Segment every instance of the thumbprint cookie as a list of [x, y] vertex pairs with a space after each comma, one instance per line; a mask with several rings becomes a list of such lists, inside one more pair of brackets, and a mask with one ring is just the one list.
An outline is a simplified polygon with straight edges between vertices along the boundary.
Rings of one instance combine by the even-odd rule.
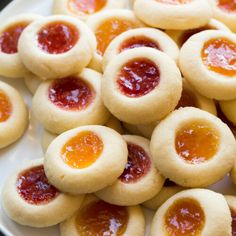
[[225, 199], [223, 195], [214, 192], [210, 190], [204, 189], [194, 189], [190, 190], [186, 190], [176, 194], [165, 202], [157, 211], [154, 217], [151, 228], [151, 236], [161, 236], [159, 235], [171, 236], [175, 235], [176, 236], [186, 235], [190, 236], [224, 236], [231, 236], [231, 217], [229, 208]]
[[122, 173], [126, 165], [128, 156], [127, 144], [120, 134], [109, 128], [102, 126], [83, 126], [66, 132], [57, 137], [49, 146], [47, 150], [44, 165], [46, 174], [50, 182], [59, 189], [64, 192], [68, 192], [74, 194], [89, 193], [97, 191], [110, 185], [117, 180], [117, 179]]
[[158, 50], [151, 48], [134, 48], [121, 53], [113, 59], [107, 66], [103, 76], [102, 85], [102, 96], [105, 104], [112, 114], [122, 121], [132, 124], [145, 124], [154, 122], [161, 119], [174, 109], [178, 102], [181, 96], [182, 86], [182, 80], [180, 72], [175, 63], [168, 55]]
[[118, 206], [107, 203], [93, 196], [93, 195], [87, 196], [78, 212], [77, 212], [70, 218], [64, 222], [60, 224], [60, 230], [61, 236], [80, 236], [89, 235], [98, 236], [112, 235], [122, 236], [120, 235], [129, 236], [145, 236], [145, 221], [144, 216], [142, 210], [139, 206]]
[[115, 10], [104, 11], [100, 13], [95, 14], [95, 15], [90, 17], [87, 22], [88, 26], [91, 28], [95, 35], [97, 40], [97, 47], [96, 51], [93, 56], [91, 63], [90, 62], [89, 67], [96, 70], [100, 72], [102, 71], [102, 60], [106, 49], [112, 40], [122, 33], [131, 29], [138, 28], [144, 25], [137, 19], [132, 11], [123, 9]]
[[27, 127], [28, 123], [28, 111], [25, 103], [22, 97], [19, 93], [17, 93], [19, 92], [9, 85], [5, 83], [0, 81], [0, 149], [5, 147], [13, 143], [19, 139], [23, 134]]
[[164, 178], [158, 172], [154, 166], [150, 152], [149, 147], [149, 140], [139, 136], [127, 135], [123, 136], [127, 143], [128, 149], [128, 161], [123, 172], [116, 181], [111, 185], [97, 192], [96, 191], [96, 196], [103, 200], [112, 204], [127, 206], [139, 204], [151, 198], [157, 194], [161, 189], [164, 183]]
[[27, 72], [26, 68], [22, 62], [19, 56], [18, 49], [18, 42], [20, 37], [22, 33], [29, 24], [36, 20], [40, 19], [41, 16], [33, 14], [26, 14], [22, 15], [17, 15], [1, 23], [0, 32], [0, 74], [2, 76], [13, 78], [19, 78], [24, 76]]
[[18, 46], [20, 58], [28, 69], [34, 74], [44, 79], [62, 78], [72, 74], [81, 72], [89, 63], [96, 48], [96, 39], [93, 33], [85, 23], [71, 16], [56, 15], [43, 18], [43, 19], [35, 21], [24, 30], [19, 40], [19, 46]]
[[83, 195], [73, 196], [61, 192], [49, 183], [44, 171], [43, 163], [43, 159], [37, 159], [28, 163], [14, 174], [10, 178], [6, 183], [3, 189], [2, 196], [2, 205], [4, 210], [11, 219], [20, 224], [40, 228], [55, 225], [72, 216], [77, 211], [81, 204], [84, 197]]
[[145, 23], [150, 26], [163, 29], [171, 29], [182, 30], [196, 28], [206, 25], [212, 17], [212, 10], [209, 2], [205, 0], [144, 0], [136, 0], [134, 3], [134, 11], [137, 17]]
[[24, 81], [25, 85], [31, 94], [34, 95], [39, 86], [43, 80], [37, 76], [29, 72], [27, 73], [26, 73], [24, 77]]
[[228, 204], [231, 214], [232, 222], [231, 221], [232, 232], [232, 236], [235, 236], [236, 234], [236, 197], [231, 195], [226, 195], [225, 198]]
[[32, 108], [36, 117], [43, 125], [45, 129], [52, 133], [59, 134], [73, 128], [84, 125], [89, 125], [98, 124], [103, 125], [109, 118], [110, 114], [103, 104], [101, 96], [101, 74], [90, 69], [84, 69], [81, 74], [75, 75], [60, 79], [50, 80], [43, 82], [37, 90], [33, 99], [33, 104]]
[[179, 63], [181, 71], [190, 84], [201, 94], [206, 97], [221, 100], [232, 100], [236, 98], [236, 79], [236, 37], [233, 33], [217, 30], [208, 30], [201, 32], [194, 35], [188, 39], [181, 49], [180, 54]]
[[[156, 166], [163, 175], [179, 185], [187, 187], [204, 187], [213, 184], [221, 179], [232, 169], [236, 153], [236, 142], [234, 137], [228, 126], [215, 116], [198, 108], [186, 107], [175, 111], [168, 116], [158, 124], [153, 133], [151, 140], [151, 152]], [[210, 173], [209, 175], [209, 170], [215, 170]]]

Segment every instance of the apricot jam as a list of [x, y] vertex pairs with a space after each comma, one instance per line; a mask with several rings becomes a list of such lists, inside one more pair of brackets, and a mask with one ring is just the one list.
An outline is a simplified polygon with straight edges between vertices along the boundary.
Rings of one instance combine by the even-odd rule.
[[4, 122], [8, 120], [11, 114], [12, 110], [12, 105], [9, 99], [4, 92], [0, 90], [0, 122]]
[[128, 222], [128, 217], [129, 219], [128, 212], [126, 207], [112, 205], [102, 201], [97, 201], [99, 202], [94, 202], [85, 207], [81, 210], [76, 218], [76, 224], [79, 235], [84, 236], [92, 235], [93, 236], [103, 236], [108, 235], [121, 236], [125, 233]]
[[178, 5], [185, 4], [190, 2], [190, 0], [155, 0], [158, 2], [168, 4], [174, 5]]
[[80, 169], [82, 169], [90, 166], [94, 163], [95, 163], [101, 154], [104, 146], [102, 141], [99, 136], [94, 133], [90, 131], [82, 131], [68, 141], [63, 147], [61, 151], [61, 155], [63, 159], [66, 164], [73, 168]]
[[26, 170], [19, 175], [16, 185], [17, 185], [17, 190], [21, 197], [26, 201], [31, 204], [39, 205], [48, 203], [53, 200], [59, 195], [59, 191], [53, 186], [49, 184], [48, 180], [45, 174], [43, 165], [38, 166], [30, 168], [31, 169]]
[[150, 169], [151, 165], [150, 157], [148, 155], [142, 147], [135, 144], [129, 143], [128, 144], [128, 161], [126, 165], [125, 169], [121, 176], [120, 175], [119, 180], [125, 183], [132, 183], [136, 182], [146, 175]]
[[197, 164], [205, 162], [211, 159], [217, 152], [219, 145], [219, 137], [216, 131], [211, 127], [207, 124], [202, 122], [191, 123], [186, 125], [177, 132], [175, 140], [175, 146], [177, 154], [185, 161], [191, 164]]
[[118, 76], [117, 83], [118, 87], [123, 94], [129, 97], [140, 97], [145, 95], [149, 93], [157, 87], [160, 81], [160, 73], [159, 69], [155, 63], [150, 60], [146, 58], [139, 58], [128, 62], [122, 67]]
[[64, 53], [68, 51], [73, 48], [79, 39], [79, 33], [76, 27], [72, 25], [65, 22], [54, 22], [48, 24], [41, 29], [38, 33], [38, 45], [40, 49], [47, 53], [52, 54], [59, 54]]
[[178, 104], [176, 108], [177, 109], [181, 107], [197, 107], [197, 101], [195, 96], [191, 91], [187, 89], [183, 89], [182, 92], [182, 94]]
[[63, 109], [70, 110], [80, 110], [84, 109], [90, 105], [92, 101], [93, 101], [95, 92], [92, 90], [88, 84], [79, 78], [75, 77], [68, 77], [61, 79], [55, 80], [55, 82], [49, 87], [48, 96], [51, 102], [57, 106]]
[[21, 34], [28, 24], [28, 23], [23, 22], [11, 26], [4, 30], [0, 35], [0, 51], [7, 54], [13, 54], [18, 52], [17, 45], [18, 47], [18, 41]]
[[231, 13], [235, 13], [236, 11], [236, 4], [235, 0], [218, 0], [218, 7], [224, 11]]
[[107, 47], [113, 39], [122, 33], [128, 30], [135, 28], [135, 26], [133, 22], [126, 20], [111, 18], [112, 19], [108, 19], [99, 25], [99, 26], [96, 30], [95, 34], [97, 39], [98, 46], [97, 47], [97, 52], [98, 54], [103, 55]]
[[205, 223], [205, 215], [200, 205], [196, 200], [188, 198], [184, 198], [182, 199], [176, 200], [169, 208], [166, 213], [165, 216], [165, 228], [168, 236], [183, 236], [181, 235], [188, 236], [200, 236]]
[[236, 44], [229, 40], [224, 38], [217, 38], [209, 40], [205, 43], [202, 49], [201, 55], [204, 65], [208, 67], [208, 69], [217, 73], [227, 76], [235, 76], [236, 74]]
[[232, 236], [236, 236], [236, 212], [232, 209], [230, 209], [231, 213], [232, 223], [231, 222], [232, 230]]

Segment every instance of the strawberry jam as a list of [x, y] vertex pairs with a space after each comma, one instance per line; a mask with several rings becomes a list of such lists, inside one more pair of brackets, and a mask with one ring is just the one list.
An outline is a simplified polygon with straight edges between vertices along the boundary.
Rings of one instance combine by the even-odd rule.
[[0, 122], [4, 122], [8, 120], [10, 116], [12, 111], [12, 107], [11, 103], [9, 99], [5, 94], [5, 93], [0, 90]]
[[218, 0], [218, 7], [224, 11], [231, 13], [235, 13], [236, 11], [236, 1], [234, 0]]

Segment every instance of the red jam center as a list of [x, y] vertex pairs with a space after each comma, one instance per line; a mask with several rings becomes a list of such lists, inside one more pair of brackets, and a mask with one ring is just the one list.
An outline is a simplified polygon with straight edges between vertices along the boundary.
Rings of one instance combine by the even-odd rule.
[[236, 236], [236, 213], [233, 209], [229, 209], [231, 210], [231, 214], [232, 222], [231, 224], [232, 228], [232, 236]]
[[0, 122], [4, 122], [8, 120], [11, 114], [12, 110], [12, 105], [9, 99], [5, 93], [0, 90]]
[[57, 80], [53, 83], [49, 89], [49, 97], [50, 101], [60, 108], [68, 110], [81, 110], [86, 108], [93, 101], [94, 97], [94, 92], [87, 83], [80, 79], [75, 77], [68, 77], [63, 79]]
[[129, 97], [140, 97], [145, 95], [149, 93], [157, 87], [160, 81], [160, 73], [159, 69], [155, 63], [148, 59], [144, 58], [139, 58], [141, 59], [135, 59], [127, 63], [122, 67], [118, 76], [118, 78], [117, 83], [120, 90], [123, 94]]
[[17, 188], [18, 192], [22, 198], [26, 201], [31, 204], [39, 205], [40, 204], [44, 204], [48, 203], [54, 199], [59, 195], [59, 191], [54, 187], [50, 185], [44, 171], [43, 165], [35, 167], [34, 167], [27, 170], [20, 174], [17, 181]]
[[7, 54], [13, 54], [18, 52], [17, 45], [18, 47], [18, 41], [21, 34], [28, 24], [26, 23], [21, 23], [11, 26], [4, 31], [0, 34], [0, 51]]
[[79, 39], [79, 33], [75, 26], [69, 24], [64, 22], [55, 22], [47, 25], [40, 30], [38, 34], [38, 43], [41, 50], [50, 54], [59, 54], [64, 53], [68, 51], [73, 48]]
[[128, 222], [128, 213], [126, 207], [112, 205], [99, 200], [98, 202], [92, 203], [82, 209], [76, 218], [76, 224], [79, 235], [84, 236], [121, 236], [125, 233]]
[[127, 183], [133, 183], [138, 181], [147, 174], [150, 169], [151, 165], [151, 163], [150, 159], [148, 155], [143, 148], [135, 144], [129, 143], [128, 144], [128, 163], [127, 163], [124, 171], [120, 177], [119, 178], [122, 182]]
[[232, 13], [236, 12], [236, 1], [234, 0], [218, 0], [218, 7], [223, 10], [230, 13], [231, 11]]
[[168, 4], [174, 5], [178, 5], [185, 4], [190, 2], [190, 0], [155, 0], [158, 2]]
[[197, 107], [197, 103], [196, 98], [192, 92], [186, 89], [183, 89], [182, 92], [182, 94], [178, 104], [176, 108], [177, 109], [181, 107]]

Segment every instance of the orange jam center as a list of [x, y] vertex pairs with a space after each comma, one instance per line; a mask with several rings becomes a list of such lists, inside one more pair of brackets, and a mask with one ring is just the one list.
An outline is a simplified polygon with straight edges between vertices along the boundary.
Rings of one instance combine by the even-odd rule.
[[18, 47], [18, 41], [21, 34], [28, 24], [29, 23], [18, 23], [8, 28], [3, 32], [0, 35], [0, 51], [1, 51], [7, 54], [13, 54], [18, 52], [17, 45]]
[[236, 236], [236, 212], [232, 209], [230, 209], [231, 213], [232, 223], [231, 222], [232, 230], [232, 236]]
[[181, 107], [197, 107], [197, 103], [196, 98], [192, 92], [186, 89], [183, 89], [182, 92], [182, 94], [178, 104], [176, 108], [177, 109]]
[[97, 41], [98, 43], [97, 50], [98, 54], [103, 55], [107, 47], [113, 39], [122, 33], [135, 27], [133, 22], [126, 20], [124, 20], [113, 18], [105, 21], [98, 27], [95, 34], [96, 34]]
[[0, 92], [0, 122], [4, 122], [4, 121], [8, 120], [9, 116], [10, 117], [12, 110], [12, 106], [10, 101], [8, 97], [1, 91]]
[[217, 39], [212, 39], [208, 41], [205, 43], [201, 53], [202, 58], [203, 62], [208, 68], [210, 70], [223, 75], [228, 76], [232, 76], [236, 75], [236, 44], [231, 41], [227, 39], [221, 38], [215, 38]]
[[219, 138], [215, 130], [208, 125], [200, 122], [196, 122], [198, 123], [193, 123], [186, 125], [181, 129], [177, 133], [175, 141], [175, 147], [178, 155], [186, 161], [191, 164], [199, 164], [211, 159], [216, 153], [218, 149], [219, 145]]
[[108, 0], [70, 0], [69, 3], [69, 8], [71, 11], [75, 11], [75, 13], [80, 12], [82, 12], [86, 14], [92, 14], [101, 10], [106, 5], [107, 1]]
[[174, 5], [178, 5], [185, 4], [190, 2], [190, 0], [155, 0], [158, 2], [168, 4]]
[[168, 236], [196, 236], [200, 235], [205, 223], [205, 215], [199, 203], [196, 201], [192, 199], [188, 198], [183, 198], [185, 199], [180, 199], [175, 201], [170, 207], [167, 211], [165, 215], [165, 227]]
[[88, 167], [92, 165], [98, 159], [101, 154], [103, 150], [103, 143], [101, 139], [94, 133], [90, 131], [82, 131], [68, 141], [63, 147], [61, 153], [63, 159], [70, 167], [80, 169]]
[[98, 202], [92, 203], [82, 209], [78, 215], [76, 219], [76, 224], [79, 235], [84, 236], [106, 236], [104, 235], [111, 236], [120, 236], [125, 233], [128, 221], [128, 213], [126, 207], [112, 205], [99, 200]]
[[236, 1], [234, 0], [218, 0], [218, 7], [223, 10], [229, 12], [235, 12], [236, 10]]

